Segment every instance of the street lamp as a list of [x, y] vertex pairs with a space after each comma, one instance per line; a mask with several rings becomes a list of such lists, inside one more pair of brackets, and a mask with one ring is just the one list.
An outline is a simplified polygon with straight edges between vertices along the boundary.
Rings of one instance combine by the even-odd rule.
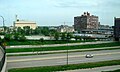
[[[68, 48], [67, 49], [67, 66], [68, 64]], [[66, 45], [68, 46], [68, 44]], [[68, 40], [67, 39], [67, 41], [68, 41]]]
[[[2, 16], [0, 16], [3, 20], [3, 30], [5, 25], [4, 21], [4, 17]], [[5, 33], [5, 30], [4, 31]]]
[[[67, 48], [68, 46], [68, 44], [70, 37], [69, 35], [67, 38]], [[67, 66], [68, 64], [68, 48], [67, 49]]]

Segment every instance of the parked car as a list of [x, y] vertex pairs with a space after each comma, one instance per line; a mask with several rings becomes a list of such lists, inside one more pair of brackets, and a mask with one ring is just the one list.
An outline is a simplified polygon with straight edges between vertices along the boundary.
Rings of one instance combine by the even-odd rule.
[[88, 58], [92, 58], [94, 56], [91, 54], [86, 54], [86, 56], [84, 57]]

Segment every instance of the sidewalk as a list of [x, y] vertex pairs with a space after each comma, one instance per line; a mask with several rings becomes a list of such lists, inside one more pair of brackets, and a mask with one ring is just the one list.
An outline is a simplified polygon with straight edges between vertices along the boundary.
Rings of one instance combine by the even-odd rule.
[[[29, 52], [25, 52], [13, 53], [8, 53], [5, 55], [16, 55], [29, 54], [38, 54], [42, 53], [40, 54], [45, 53], [57, 53], [66, 52], [66, 50], [60, 50], [56, 51], [41, 51]], [[84, 49], [79, 49], [69, 50], [69, 52], [82, 51], [97, 50], [108, 49], [110, 49], [115, 48], [120, 49], [120, 46], [116, 46], [112, 47], [106, 47], [98, 48], [94, 48], [86, 49], [88, 48]]]

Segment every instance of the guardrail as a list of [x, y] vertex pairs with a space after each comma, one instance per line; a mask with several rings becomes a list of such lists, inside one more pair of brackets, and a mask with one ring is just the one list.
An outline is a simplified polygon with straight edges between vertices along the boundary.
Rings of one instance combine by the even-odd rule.
[[1, 45], [0, 46], [0, 47], [3, 53], [3, 56], [0, 62], [0, 72], [1, 72], [5, 62], [6, 55], [4, 54], [6, 54], [5, 49], [5, 47]]

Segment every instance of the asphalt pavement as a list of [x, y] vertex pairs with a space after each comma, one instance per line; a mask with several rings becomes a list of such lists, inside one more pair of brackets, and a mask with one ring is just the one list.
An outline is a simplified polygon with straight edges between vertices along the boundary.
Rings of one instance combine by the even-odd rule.
[[[67, 62], [67, 57], [66, 53], [62, 53], [58, 54], [53, 54], [41, 55], [25, 56], [19, 56], [7, 57], [8, 61], [7, 59], [8, 64], [7, 67], [9, 69], [14, 68], [18, 68], [31, 67], [46, 66], [62, 65], [65, 65]], [[85, 63], [90, 62], [94, 62], [105, 61], [112, 60], [116, 60], [120, 59], [120, 49], [116, 49], [118, 50], [109, 50], [95, 51], [81, 52], [69, 53], [68, 56], [68, 60], [69, 62], [67, 63], [72, 64]], [[85, 58], [86, 53], [87, 54], [92, 54], [95, 56], [92, 58]]]

